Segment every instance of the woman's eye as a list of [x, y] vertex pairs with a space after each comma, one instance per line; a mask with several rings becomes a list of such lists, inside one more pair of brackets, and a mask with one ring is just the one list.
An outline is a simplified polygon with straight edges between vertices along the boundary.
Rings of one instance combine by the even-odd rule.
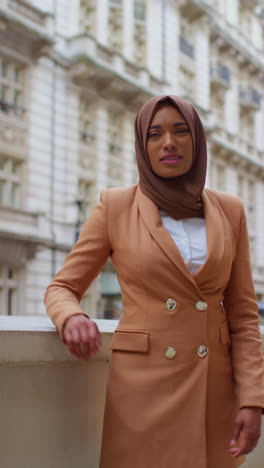
[[186, 133], [190, 132], [189, 131], [188, 129], [180, 129], [182, 130], [178, 130], [176, 133], [176, 134], [181, 133], [181, 134]]
[[152, 132], [154, 133], [150, 133], [148, 136], [149, 138], [158, 136], [159, 135], [158, 132]]

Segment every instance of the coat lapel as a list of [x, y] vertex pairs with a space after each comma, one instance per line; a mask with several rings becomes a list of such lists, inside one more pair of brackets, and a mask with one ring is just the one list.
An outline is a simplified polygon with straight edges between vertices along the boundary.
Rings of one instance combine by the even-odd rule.
[[158, 207], [143, 193], [138, 186], [138, 203], [140, 214], [149, 232], [158, 245], [168, 258], [181, 273], [186, 279], [196, 286], [194, 278], [190, 273], [186, 265], [183, 260], [181, 255], [174, 241], [170, 235], [167, 231], [163, 226], [160, 215]]
[[207, 246], [207, 254], [205, 262], [194, 274], [194, 278], [198, 284], [202, 282], [207, 278], [210, 278], [210, 272], [217, 269], [220, 265], [223, 258], [224, 252], [225, 236], [222, 215], [216, 198], [212, 194], [211, 192], [205, 189], [202, 194], [202, 196], [206, 228]]
[[158, 207], [138, 188], [137, 196], [140, 214], [148, 230], [153, 238], [168, 258], [181, 273], [187, 281], [191, 282], [197, 289], [200, 283], [203, 283], [205, 277], [210, 277], [210, 270], [218, 267], [223, 256], [224, 246], [224, 237], [223, 224], [216, 199], [206, 190], [203, 191], [202, 197], [204, 208], [207, 242], [207, 255], [205, 263], [192, 275], [184, 262], [180, 253], [171, 236], [163, 226]]

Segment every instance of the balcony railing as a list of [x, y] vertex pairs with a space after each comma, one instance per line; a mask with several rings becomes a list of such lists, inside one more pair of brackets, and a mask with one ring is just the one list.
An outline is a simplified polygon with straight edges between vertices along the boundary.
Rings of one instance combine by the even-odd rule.
[[259, 110], [261, 107], [261, 94], [255, 89], [251, 87], [245, 87], [241, 86], [239, 90], [239, 94], [240, 102], [241, 106], [242, 106], [249, 110]]
[[26, 111], [26, 110], [24, 107], [11, 103], [4, 101], [0, 101], [0, 112], [1, 112], [18, 117], [19, 118], [23, 117]]
[[2, 152], [5, 152], [13, 154], [19, 157], [26, 158], [28, 139], [28, 131], [27, 124], [24, 118], [17, 118], [25, 115], [25, 108], [19, 108], [19, 115], [11, 111], [10, 107], [5, 107], [7, 103], [0, 103], [0, 134], [1, 146]]
[[129, 61], [120, 53], [98, 43], [92, 35], [86, 34], [73, 37], [68, 41], [67, 53], [67, 57], [71, 63], [70, 75], [75, 83], [88, 87], [90, 83], [97, 88], [98, 92], [107, 94], [118, 95], [120, 99], [124, 99], [126, 102], [130, 101], [137, 104], [145, 101], [146, 98], [154, 94], [161, 94], [166, 83], [160, 79], [152, 75], [148, 69]]
[[9, 19], [15, 21], [15, 22], [19, 21], [22, 26], [23, 22], [28, 28], [29, 24], [33, 29], [42, 33], [51, 33], [51, 22], [52, 14], [46, 12], [34, 6], [29, 2], [25, 0], [0, 0], [0, 14], [7, 15]]
[[[108, 370], [109, 351], [112, 335], [117, 325], [117, 321], [109, 320], [96, 320], [102, 335], [102, 348], [96, 357], [87, 362], [77, 360], [60, 341], [54, 327], [47, 317], [12, 317], [0, 316], [0, 362], [1, 396], [0, 400], [1, 422], [0, 434], [1, 438], [1, 467], [30, 467], [45, 468], [50, 467], [77, 468], [99, 468], [99, 459], [106, 383]], [[263, 468], [264, 446], [264, 434], [257, 448], [248, 458], [245, 468]]]
[[231, 74], [229, 68], [225, 65], [224, 65], [219, 62], [212, 64], [210, 68], [210, 76], [212, 84], [213, 84], [220, 87], [229, 88], [231, 83]]
[[193, 44], [184, 37], [185, 36], [180, 35], [179, 40], [179, 46], [181, 51], [188, 56], [193, 59], [194, 57], [194, 48]]

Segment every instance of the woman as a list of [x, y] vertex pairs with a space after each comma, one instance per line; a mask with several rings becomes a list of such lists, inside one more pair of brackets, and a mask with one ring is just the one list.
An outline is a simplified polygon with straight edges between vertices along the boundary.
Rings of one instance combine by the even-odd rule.
[[140, 179], [138, 185], [128, 188], [114, 188], [102, 192], [101, 201], [85, 225], [78, 241], [46, 293], [47, 309], [65, 343], [77, 357], [87, 359], [99, 350], [100, 337], [97, 327], [80, 309], [79, 301], [110, 255], [117, 271], [123, 297], [123, 314], [113, 338], [105, 412], [101, 460], [100, 468], [232, 468], [244, 462], [244, 454], [253, 450], [260, 435], [261, 415], [264, 402], [262, 344], [258, 325], [259, 321], [255, 294], [251, 275], [246, 224], [243, 207], [238, 198], [226, 194], [204, 189], [206, 170], [206, 142], [202, 124], [194, 108], [183, 99], [173, 96], [160, 96], [149, 99], [139, 112], [136, 121], [136, 153]]

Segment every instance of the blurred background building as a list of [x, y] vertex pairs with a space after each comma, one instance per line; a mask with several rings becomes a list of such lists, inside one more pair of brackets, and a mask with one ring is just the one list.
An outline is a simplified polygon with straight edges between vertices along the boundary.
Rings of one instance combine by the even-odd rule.
[[[253, 273], [260, 309], [264, 306], [264, 2], [249, 0], [145, 0], [0, 0], [0, 314], [19, 315], [44, 315], [43, 294], [49, 282], [62, 263], [77, 237], [83, 223], [98, 201], [100, 190], [106, 187], [137, 183], [134, 147], [134, 118], [141, 104], [152, 95], [168, 93], [182, 96], [193, 103], [201, 115], [207, 134], [209, 158], [207, 186], [239, 195], [243, 201], [247, 212]], [[99, 277], [88, 290], [83, 300], [85, 311], [94, 311], [99, 318], [117, 318], [121, 311], [120, 289], [110, 260]]]

